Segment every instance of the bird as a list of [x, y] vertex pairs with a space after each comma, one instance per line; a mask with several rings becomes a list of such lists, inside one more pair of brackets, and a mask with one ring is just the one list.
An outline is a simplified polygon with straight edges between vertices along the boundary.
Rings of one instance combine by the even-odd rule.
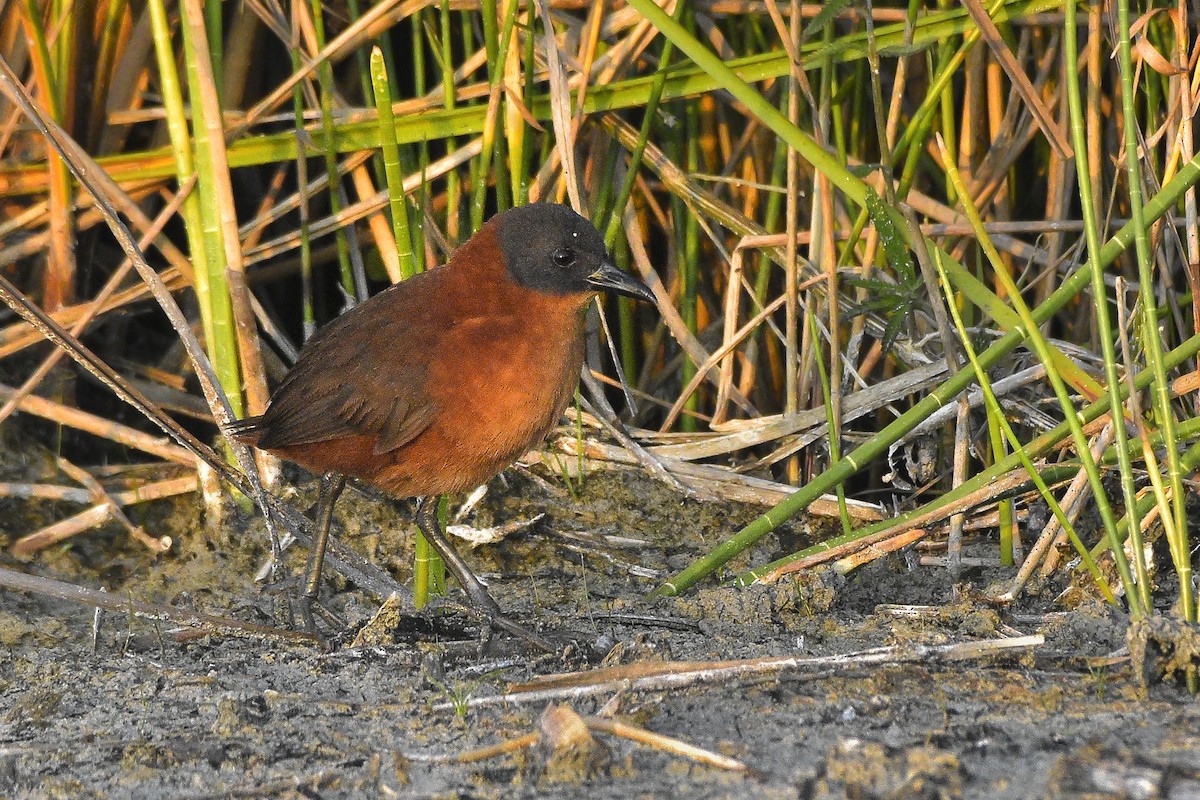
[[534, 202], [495, 214], [442, 265], [400, 281], [340, 315], [313, 334], [273, 393], [263, 414], [234, 422], [225, 431], [236, 440], [281, 457], [321, 476], [314, 541], [308, 560], [300, 603], [303, 624], [315, 631], [310, 609], [319, 594], [320, 574], [334, 506], [349, 476], [397, 498], [417, 498], [416, 525], [447, 565], [476, 609], [489, 619], [501, 618], [501, 609], [445, 537], [436, 514], [439, 496], [467, 491], [489, 480], [542, 440], [557, 423], [575, 391], [585, 356], [585, 313], [591, 298], [606, 290], [654, 304], [654, 295], [644, 284], [616, 266], [595, 226], [567, 205]]

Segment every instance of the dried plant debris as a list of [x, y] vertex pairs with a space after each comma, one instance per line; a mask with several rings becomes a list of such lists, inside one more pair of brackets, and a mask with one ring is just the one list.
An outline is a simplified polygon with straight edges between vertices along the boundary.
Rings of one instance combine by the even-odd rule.
[[1135, 676], [1144, 696], [1148, 696], [1151, 687], [1156, 684], [1169, 681], [1183, 681], [1190, 674], [1193, 679], [1200, 669], [1200, 627], [1174, 618], [1159, 615], [1146, 620], [1136, 620], [1130, 624], [1127, 634], [1128, 647]]

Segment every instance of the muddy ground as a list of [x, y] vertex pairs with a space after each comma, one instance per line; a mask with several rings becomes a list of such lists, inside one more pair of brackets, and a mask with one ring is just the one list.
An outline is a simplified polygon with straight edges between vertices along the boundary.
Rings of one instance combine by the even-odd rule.
[[[480, 656], [477, 629], [461, 616], [406, 618], [394, 643], [333, 649], [256, 637], [199, 636], [122, 613], [104, 613], [94, 642], [92, 609], [0, 589], [0, 798], [396, 797], [709, 798], [1042, 797], [1200, 798], [1200, 704], [1172, 683], [1151, 686], [1147, 697], [1122, 651], [1126, 622], [1094, 602], [1069, 611], [1054, 599], [1063, 586], [1047, 586], [1016, 608], [996, 609], [966, 598], [1004, 577], [1003, 572], [968, 571], [957, 589], [943, 568], [919, 567], [911, 553], [896, 554], [843, 577], [826, 572], [774, 587], [708, 588], [678, 599], [642, 600], [658, 575], [680, 568], [760, 510], [690, 501], [633, 474], [592, 476], [575, 497], [548, 495], [545, 486], [510, 472], [466, 522], [479, 528], [545, 513], [532, 527], [469, 552], [469, 560], [513, 616], [543, 631], [570, 631], [576, 644], [560, 655], [531, 655], [502, 635]], [[600, 732], [596, 749], [567, 768], [545, 745], [461, 764], [454, 757], [536, 732], [547, 702], [463, 708], [464, 702], [502, 693], [511, 683], [584, 666], [587, 658], [607, 653], [604, 665], [853, 653], [885, 645], [936, 645], [1044, 633], [1045, 645], [953, 662], [921, 660], [793, 670], [668, 690], [611, 691], [568, 701], [579, 714], [605, 713], [746, 763], [748, 771], [734, 773]], [[195, 501], [156, 504], [136, 512], [150, 531], [175, 537], [173, 552], [156, 558], [111, 527], [79, 537], [26, 562], [0, 556], [3, 565], [135, 598], [271, 625], [279, 593], [252, 580], [266, 553], [262, 523], [233, 506], [219, 527], [204, 526]], [[411, 551], [409, 514], [347, 492], [338, 512], [344, 539], [407, 583]], [[347, 627], [363, 625], [377, 602], [334, 579], [325, 584], [324, 603]], [[0, 548], [9, 544], [52, 507], [1, 501]], [[822, 523], [804, 523], [760, 544], [755, 558], [762, 561], [821, 534]], [[943, 606], [927, 615], [898, 616], [880, 604]], [[312, 501], [309, 481], [298, 502]]]

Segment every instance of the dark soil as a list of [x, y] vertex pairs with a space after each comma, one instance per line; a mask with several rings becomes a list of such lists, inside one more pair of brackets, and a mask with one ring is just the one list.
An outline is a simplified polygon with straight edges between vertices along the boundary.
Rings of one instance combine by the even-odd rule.
[[[1126, 621], [1093, 602], [1067, 611], [1055, 602], [1058, 586], [1004, 610], [966, 599], [1007, 573], [966, 573], [957, 589], [943, 569], [916, 566], [911, 554], [897, 554], [843, 577], [827, 571], [775, 586], [703, 589], [677, 599], [643, 600], [660, 575], [678, 569], [760, 511], [684, 500], [641, 477], [591, 476], [578, 498], [554, 497], [520, 475], [498, 483], [468, 522], [478, 528], [546, 513], [531, 527], [468, 555], [503, 607], [531, 628], [571, 632], [577, 644], [561, 655], [536, 655], [501, 635], [480, 655], [477, 628], [465, 618], [435, 614], [405, 619], [391, 643], [332, 651], [268, 638], [203, 635], [119, 613], [105, 613], [93, 642], [93, 609], [0, 590], [0, 796], [17, 798], [398, 797], [709, 798], [1062, 797], [1200, 798], [1200, 704], [1171, 681], [1145, 689], [1126, 659], [1103, 660], [1125, 646]], [[543, 747], [461, 764], [454, 757], [537, 731], [546, 703], [453, 709], [534, 676], [580, 668], [588, 657], [607, 652], [606, 664], [850, 653], [878, 646], [985, 641], [1018, 634], [1044, 633], [1043, 646], [954, 662], [905, 662], [805, 671], [664, 691], [627, 691], [570, 702], [580, 715], [607, 711], [643, 727], [744, 761], [749, 773], [727, 772], [606, 734], [579, 768], [557, 770]], [[140, 518], [152, 533], [174, 536], [174, 551], [156, 559], [112, 529], [91, 532], [19, 566], [5, 555], [5, 565], [137, 599], [272, 625], [281, 591], [253, 581], [267, 551], [261, 522], [230, 505], [227, 520], [206, 526], [192, 503], [156, 504]], [[345, 540], [407, 582], [411, 555], [409, 514], [348, 491], [337, 511]], [[324, 586], [323, 604], [349, 629], [363, 625], [379, 604], [333, 577]], [[8, 503], [0, 517], [0, 546], [33, 528], [46, 508]], [[934, 606], [926, 613], [904, 618], [877, 606], [906, 603]], [[771, 558], [779, 539], [760, 544], [755, 559]], [[787, 536], [813, 536], [799, 526]]]

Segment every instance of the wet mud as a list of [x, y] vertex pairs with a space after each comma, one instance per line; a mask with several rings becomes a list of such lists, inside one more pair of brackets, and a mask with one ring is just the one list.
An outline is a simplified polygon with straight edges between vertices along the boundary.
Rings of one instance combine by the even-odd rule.
[[[351, 648], [349, 635], [333, 650], [270, 638], [200, 635], [172, 624], [0, 589], [0, 798], [398, 797], [403, 798], [621, 798], [687, 796], [710, 798], [1200, 797], [1200, 705], [1174, 680], [1158, 682], [1125, 657], [1127, 621], [1097, 602], [1056, 602], [1064, 586], [1045, 586], [1013, 607], [994, 607], [978, 597], [1007, 573], [969, 570], [955, 583], [942, 568], [918, 566], [911, 553], [897, 553], [843, 576], [821, 570], [777, 585], [738, 589], [711, 584], [679, 598], [645, 600], [658, 582], [758, 514], [760, 508], [689, 501], [637, 474], [598, 474], [566, 493], [559, 484], [508, 472], [462, 523], [479, 529], [545, 515], [498, 543], [462, 548], [501, 605], [530, 628], [567, 634], [574, 644], [557, 654], [534, 654], [500, 635], [481, 653], [478, 626], [463, 617], [396, 609], [397, 626], [376, 624], [369, 644]], [[6, 554], [4, 564], [141, 601], [179, 606], [265, 625], [274, 625], [284, 587], [254, 581], [268, 551], [261, 520], [229, 503], [226, 518], [214, 526], [190, 500], [146, 506], [137, 522], [176, 541], [171, 553], [154, 557], [115, 528], [93, 531], [20, 564]], [[877, 647], [918, 648], [1042, 633], [1044, 645], [956, 660], [907, 658], [778, 671], [669, 689], [625, 689], [551, 702], [470, 705], [537, 676], [578, 669], [603, 656], [603, 666], [858, 653]], [[339, 536], [407, 583], [412, 556], [410, 511], [349, 492], [338, 508]], [[576, 722], [597, 715], [669, 736], [743, 763], [745, 771], [723, 769]], [[332, 575], [323, 586], [322, 604], [338, 625], [356, 631], [374, 616], [380, 604]], [[828, 531], [823, 521], [803, 521], [763, 542], [752, 557], [760, 563]], [[5, 500], [0, 542], [5, 548], [48, 508]], [[297, 504], [312, 502], [314, 486], [306, 481]], [[288, 569], [297, 571], [304, 553], [294, 552]]]

